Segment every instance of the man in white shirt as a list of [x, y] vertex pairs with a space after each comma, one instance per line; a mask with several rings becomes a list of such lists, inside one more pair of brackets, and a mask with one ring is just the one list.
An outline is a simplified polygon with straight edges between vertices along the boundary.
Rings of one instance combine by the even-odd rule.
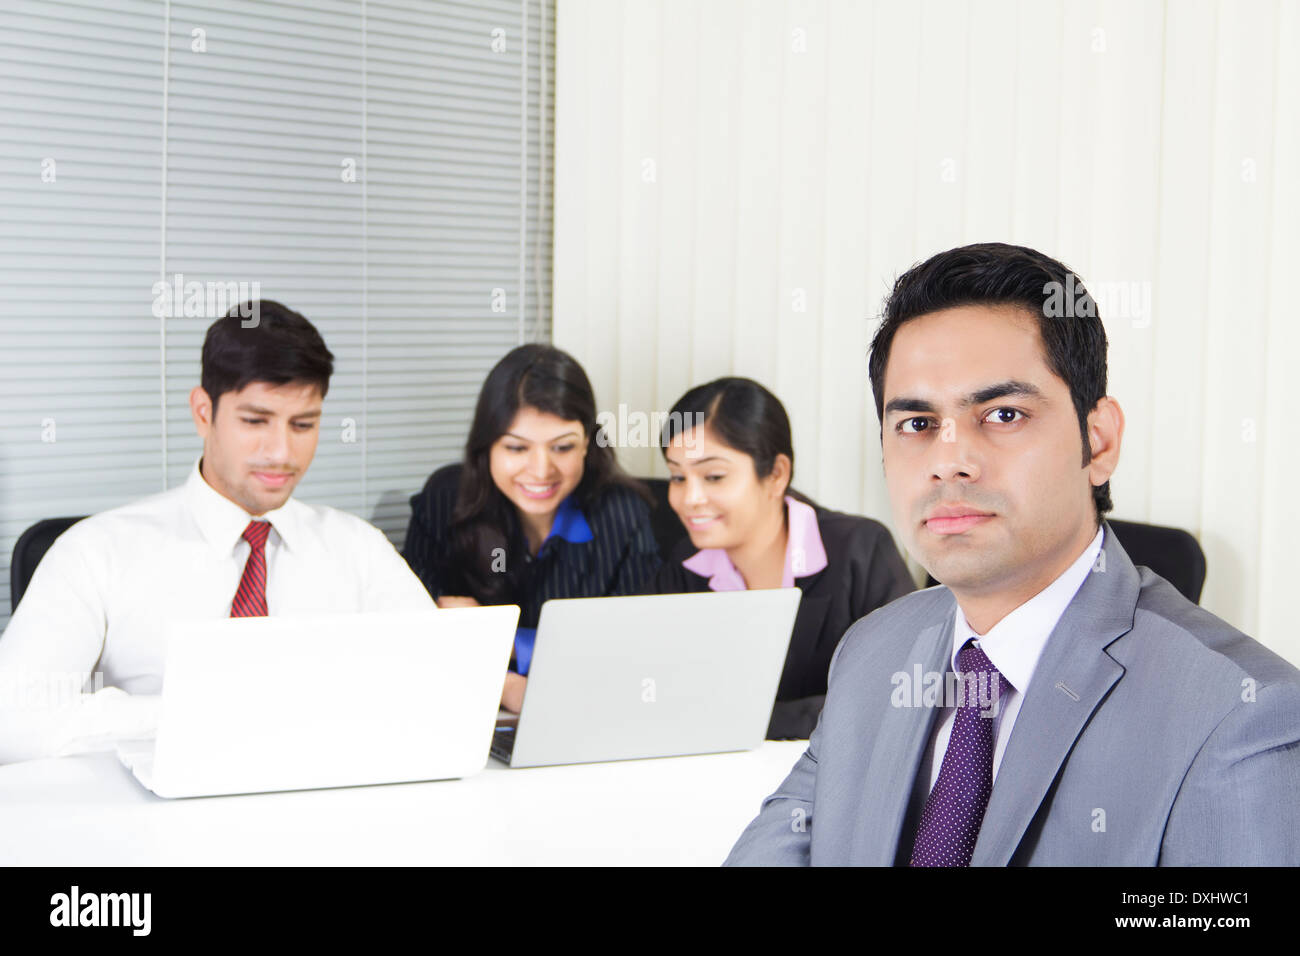
[[170, 620], [310, 613], [432, 609], [434, 602], [381, 531], [347, 512], [293, 500], [292, 493], [312, 462], [334, 358], [316, 329], [301, 315], [274, 301], [240, 305], [210, 327], [203, 346], [201, 383], [190, 392], [191, 410], [204, 450], [183, 486], [84, 519], [59, 537], [41, 562], [0, 641], [0, 763], [112, 747], [118, 739], [152, 735], [162, 677], [164, 628]]
[[1109, 479], [1118, 463], [1124, 420], [1118, 404], [1106, 394], [1106, 335], [1088, 291], [1064, 265], [1031, 249], [989, 242], [940, 253], [898, 277], [871, 348], [870, 375], [881, 426], [884, 468], [897, 527], [904, 544], [941, 585], [900, 598], [859, 621], [846, 633], [831, 660], [827, 700], [806, 752], [741, 836], [727, 861], [732, 864], [1007, 865], [1300, 865], [1300, 671], [1188, 599], [1147, 568], [1135, 568], [1102, 516], [1110, 509]]

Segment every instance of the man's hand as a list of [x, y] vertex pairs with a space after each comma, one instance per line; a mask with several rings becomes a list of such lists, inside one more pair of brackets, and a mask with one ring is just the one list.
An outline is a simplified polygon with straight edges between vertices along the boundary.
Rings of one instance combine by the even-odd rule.
[[464, 596], [444, 596], [436, 599], [437, 606], [442, 609], [446, 609], [462, 607], [479, 607], [480, 605], [475, 598]]
[[520, 712], [525, 691], [527, 678], [514, 672], [508, 672], [505, 680], [501, 702], [501, 708], [516, 714]]

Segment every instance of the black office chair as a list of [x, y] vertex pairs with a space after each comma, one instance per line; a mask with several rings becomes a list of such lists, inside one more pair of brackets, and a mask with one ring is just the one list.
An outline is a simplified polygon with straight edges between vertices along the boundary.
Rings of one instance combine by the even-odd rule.
[[43, 519], [24, 531], [15, 544], [10, 569], [11, 611], [16, 609], [39, 563], [51, 545], [63, 532], [86, 516]]
[[1168, 581], [1189, 600], [1198, 604], [1207, 574], [1207, 565], [1204, 553], [1195, 537], [1184, 529], [1149, 524], [1107, 519], [1117, 538], [1136, 566], [1144, 565]]
[[[1194, 603], [1199, 603], [1207, 571], [1205, 555], [1195, 537], [1183, 529], [1126, 521], [1108, 519], [1108, 523], [1135, 566], [1145, 566], [1168, 581], [1184, 596]], [[932, 577], [927, 576], [927, 587], [938, 583]]]

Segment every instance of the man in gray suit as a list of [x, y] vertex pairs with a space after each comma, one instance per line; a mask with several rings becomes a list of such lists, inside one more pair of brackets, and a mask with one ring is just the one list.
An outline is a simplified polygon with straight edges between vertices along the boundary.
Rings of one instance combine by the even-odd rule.
[[1118, 403], [1106, 395], [1106, 337], [1092, 298], [1066, 266], [1030, 249], [985, 243], [945, 252], [907, 271], [895, 284], [871, 349], [870, 372], [882, 433], [884, 467], [897, 528], [909, 550], [942, 585], [898, 599], [852, 625], [831, 660], [827, 700], [806, 752], [735, 844], [728, 864], [1008, 865], [1175, 865], [1300, 864], [1300, 671], [1185, 597], [1147, 568], [1136, 569], [1102, 517], [1111, 507], [1108, 481], [1118, 462], [1124, 419]]

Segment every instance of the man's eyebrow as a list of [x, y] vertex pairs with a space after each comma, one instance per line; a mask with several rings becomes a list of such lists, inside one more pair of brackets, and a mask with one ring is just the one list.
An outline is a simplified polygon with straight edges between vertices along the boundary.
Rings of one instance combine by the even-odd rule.
[[915, 412], [936, 413], [936, 408], [932, 403], [924, 399], [905, 397], [900, 397], [889, 400], [884, 409], [886, 416], [895, 412]]
[[[1015, 396], [1042, 400], [1044, 396], [1039, 388], [1031, 383], [1015, 380], [1009, 380], [983, 387], [971, 393], [958, 403], [960, 408], [967, 408], [1001, 398]], [[906, 397], [899, 397], [890, 400], [885, 407], [886, 415], [896, 412], [913, 412], [936, 413], [936, 408], [933, 403], [925, 399]]]
[[961, 407], [965, 408], [1008, 396], [1016, 396], [1042, 400], [1044, 396], [1039, 388], [1031, 383], [1015, 380], [1009, 380], [988, 386], [973, 393], [960, 403]]
[[[262, 407], [247, 403], [242, 403], [236, 407], [237, 410], [261, 416], [272, 417], [277, 414], [275, 410]], [[315, 409], [315, 410], [293, 414], [291, 418], [296, 419], [321, 417], [321, 409]]]

